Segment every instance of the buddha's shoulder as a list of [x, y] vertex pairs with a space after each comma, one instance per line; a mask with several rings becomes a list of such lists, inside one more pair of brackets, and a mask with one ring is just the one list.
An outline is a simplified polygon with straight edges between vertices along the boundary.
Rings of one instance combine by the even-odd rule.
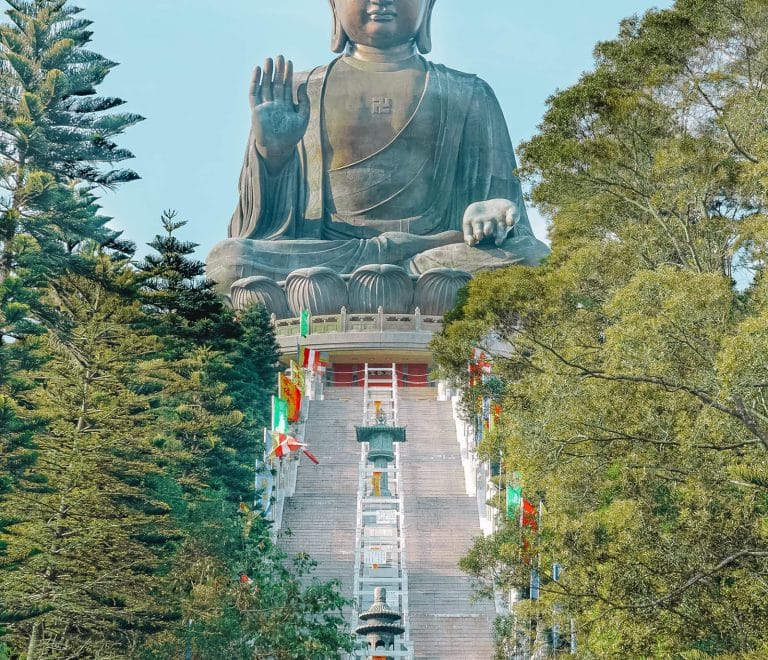
[[294, 83], [297, 84], [318, 82], [322, 82], [330, 66], [327, 64], [315, 67], [311, 69], [301, 71], [294, 74]]
[[[464, 72], [427, 60], [425, 61], [432, 75], [436, 75], [444, 80], [449, 87], [454, 87], [477, 93], [492, 93], [490, 86], [481, 78], [475, 74]], [[310, 86], [321, 85], [333, 63], [322, 65], [296, 73], [294, 79], [296, 85], [306, 83]]]
[[428, 65], [432, 71], [440, 74], [453, 81], [464, 84], [474, 84], [481, 80], [477, 75], [457, 70], [438, 63], [428, 61]]
[[469, 73], [448, 67], [443, 64], [437, 64], [434, 62], [428, 62], [431, 69], [443, 76], [451, 83], [458, 85], [471, 87], [480, 92], [491, 91], [491, 86], [475, 73]]

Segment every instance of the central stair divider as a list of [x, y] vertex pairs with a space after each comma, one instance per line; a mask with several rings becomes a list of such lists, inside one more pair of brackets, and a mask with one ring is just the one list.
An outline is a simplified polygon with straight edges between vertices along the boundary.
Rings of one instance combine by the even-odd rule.
[[388, 636], [384, 625], [382, 632], [368, 635], [353, 654], [352, 658], [402, 658], [413, 660], [414, 652], [410, 638], [410, 629], [408, 595], [408, 576], [406, 562], [405, 517], [400, 456], [400, 443], [405, 440], [405, 429], [398, 426], [398, 381], [396, 367], [371, 367], [366, 363], [364, 375], [363, 410], [362, 426], [356, 428], [361, 447], [358, 480], [353, 597], [355, 612], [358, 616], [369, 610], [374, 602], [374, 593], [377, 588], [386, 588], [386, 605], [390, 609], [400, 613], [402, 634]]

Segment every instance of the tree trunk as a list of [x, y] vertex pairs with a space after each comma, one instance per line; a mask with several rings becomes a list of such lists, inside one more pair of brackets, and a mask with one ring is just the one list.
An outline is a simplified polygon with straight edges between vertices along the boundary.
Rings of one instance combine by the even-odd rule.
[[36, 622], [33, 626], [29, 641], [29, 643], [26, 658], [28, 660], [36, 660], [37, 656], [37, 648], [43, 629], [43, 624], [40, 622]]

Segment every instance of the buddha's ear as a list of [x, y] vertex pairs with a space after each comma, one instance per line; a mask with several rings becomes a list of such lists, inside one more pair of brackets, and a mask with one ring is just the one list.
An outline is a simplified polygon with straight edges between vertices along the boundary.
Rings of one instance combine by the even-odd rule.
[[418, 50], [423, 54], [429, 53], [432, 49], [431, 26], [433, 10], [436, 0], [429, 0], [429, 4], [426, 13], [425, 17], [417, 35], [416, 40]]
[[343, 53], [349, 40], [338, 17], [334, 0], [329, 0], [333, 15], [333, 31], [331, 43], [332, 51], [336, 53]]

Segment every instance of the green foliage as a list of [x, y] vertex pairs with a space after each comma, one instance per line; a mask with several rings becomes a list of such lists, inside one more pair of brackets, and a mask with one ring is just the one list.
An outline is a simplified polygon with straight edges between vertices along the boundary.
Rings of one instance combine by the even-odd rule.
[[178, 657], [188, 649], [201, 657], [329, 658], [352, 646], [340, 609], [346, 605], [335, 582], [321, 583], [312, 577], [313, 562], [306, 556], [287, 558], [273, 541], [269, 523], [251, 511], [256, 457], [264, 452], [262, 434], [275, 381], [278, 354], [274, 331], [264, 308], [253, 308], [234, 318], [203, 274], [203, 264], [191, 258], [196, 245], [175, 237], [182, 225], [169, 210], [163, 216], [163, 232], [150, 245], [157, 251], [136, 267], [129, 264], [133, 246], [106, 227], [95, 192], [134, 179], [135, 172], [112, 167], [132, 155], [113, 140], [140, 116], [111, 112], [122, 100], [96, 96], [96, 88], [115, 64], [85, 48], [91, 37], [89, 22], [64, 0], [8, 0], [10, 24], [0, 25], [0, 177], [5, 192], [0, 200], [0, 636], [0, 658], [127, 657]]
[[205, 496], [188, 501], [188, 522], [196, 532], [186, 537], [175, 560], [176, 564], [168, 579], [174, 599], [181, 601], [183, 615], [179, 625], [152, 639], [145, 650], [146, 657], [157, 658], [178, 655], [185, 646], [201, 657], [250, 658], [254, 657], [295, 658], [337, 658], [341, 649], [351, 649], [351, 636], [345, 633], [341, 608], [348, 604], [338, 593], [338, 583], [322, 583], [310, 577], [314, 564], [305, 554], [290, 559], [273, 544], [268, 525], [242, 504], [239, 509], [219, 493], [208, 491]]
[[[177, 239], [175, 233], [187, 223], [176, 220], [176, 212], [166, 210], [161, 219], [165, 234], [156, 236], [150, 245], [158, 253], [147, 256], [138, 266], [143, 279], [141, 297], [147, 316], [148, 327], [163, 338], [163, 358], [172, 364], [178, 377], [167, 393], [172, 396], [174, 412], [168, 419], [172, 442], [186, 452], [193, 464], [206, 471], [204, 482], [226, 487], [235, 501], [247, 501], [251, 495], [256, 458], [263, 449], [261, 429], [268, 423], [266, 417], [274, 387], [278, 357], [274, 330], [263, 306], [244, 311], [237, 320], [213, 289], [213, 282], [204, 277], [204, 265], [191, 257], [197, 245]], [[200, 455], [206, 455], [204, 468], [197, 461]]]
[[[553, 216], [552, 255], [540, 269], [516, 267], [478, 277], [470, 284], [462, 312], [433, 344], [442, 368], [464, 382], [471, 347], [493, 333], [513, 344], [512, 356], [494, 363], [506, 384], [500, 428], [487, 436], [481, 449], [488, 458], [503, 452], [505, 469], [523, 472], [525, 493], [543, 495], [545, 509], [542, 533], [530, 541], [545, 568], [555, 561], [564, 566], [561, 582], [543, 579], [541, 600], [518, 606], [518, 619], [549, 621], [555, 604], [577, 619], [583, 657], [758, 657], [768, 651], [768, 616], [763, 579], [768, 569], [768, 463], [766, 297], [764, 268], [768, 110], [764, 87], [768, 68], [768, 5], [752, 0], [679, 0], [673, 8], [626, 21], [617, 40], [597, 45], [597, 67], [574, 86], [553, 96], [539, 134], [521, 148], [524, 172], [534, 180], [533, 199]], [[463, 564], [483, 588], [519, 586], [528, 568], [508, 528], [478, 542]], [[747, 264], [755, 279], [734, 284], [734, 264]]]
[[[221, 299], [215, 291], [213, 282], [204, 276], [205, 268], [203, 263], [191, 257], [198, 244], [177, 239], [175, 232], [186, 225], [186, 221], [176, 221], [176, 211], [166, 210], [160, 218], [165, 234], [158, 234], [149, 245], [157, 253], [149, 255], [136, 266], [145, 278], [142, 294], [142, 300], [149, 311], [153, 313], [153, 324], [159, 334], [168, 336], [179, 352], [183, 354], [185, 341], [194, 344], [220, 345], [227, 340], [239, 337], [240, 329], [234, 324], [232, 315], [224, 306]], [[173, 352], [174, 348], [169, 346], [169, 351]]]
[[[0, 502], [0, 517], [13, 521], [2, 533], [8, 548], [3, 562], [1, 608], [12, 646], [26, 648], [29, 659], [80, 653], [86, 648], [103, 657], [119, 657], [163, 618], [163, 610], [151, 596], [157, 589], [157, 578], [153, 573], [169, 533], [168, 508], [154, 496], [148, 485], [160, 474], [151, 441], [153, 433], [152, 397], [143, 392], [162, 366], [147, 359], [156, 348], [155, 342], [134, 332], [130, 327], [139, 310], [138, 305], [87, 278], [70, 274], [53, 283], [48, 303], [68, 321], [67, 330], [45, 338], [49, 360], [37, 375], [45, 384], [21, 394], [19, 402], [46, 418], [46, 428], [34, 435], [38, 461], [20, 475], [12, 490]], [[118, 289], [130, 284], [130, 271], [106, 257], [98, 257], [95, 271]]]
[[58, 0], [39, 0], [24, 2], [14, 0], [6, 13], [11, 22], [0, 27], [4, 100], [3, 111], [0, 115], [0, 128], [6, 138], [2, 153], [33, 173], [50, 173], [57, 181], [80, 181], [103, 186], [112, 186], [137, 178], [131, 170], [98, 170], [98, 163], [113, 164], [131, 157], [130, 152], [117, 146], [112, 140], [127, 127], [141, 120], [139, 116], [126, 113], [105, 114], [122, 104], [121, 99], [96, 97], [96, 88], [116, 64], [85, 48], [91, 39], [90, 21], [77, 17], [83, 11]]
[[100, 215], [94, 191], [97, 186], [111, 188], [138, 177], [133, 171], [111, 169], [112, 165], [132, 156], [113, 141], [118, 134], [141, 119], [137, 115], [107, 112], [123, 103], [120, 99], [97, 97], [95, 89], [115, 64], [86, 48], [91, 37], [90, 22], [77, 16], [82, 11], [57, 0], [40, 0], [33, 2], [9, 2], [9, 23], [0, 25], [0, 178], [4, 192], [0, 204], [0, 336], [18, 336], [29, 330], [24, 320], [30, 313], [47, 324], [58, 322], [50, 310], [42, 309], [38, 298], [48, 279], [65, 270], [81, 272], [90, 265], [73, 249], [83, 241], [92, 240], [109, 247], [130, 251], [130, 246], [119, 239], [119, 234], [106, 227], [107, 218]]
[[[274, 388], [278, 355], [274, 329], [264, 307], [251, 307], [235, 319], [213, 290], [213, 283], [203, 277], [203, 265], [191, 258], [195, 245], [176, 238], [175, 233], [186, 224], [175, 220], [175, 213], [167, 210], [162, 217], [164, 232], [150, 244], [157, 252], [138, 265], [143, 282], [141, 299], [146, 313], [145, 326], [162, 337], [161, 355], [171, 375], [165, 387], [161, 429], [156, 442], [166, 459], [165, 473], [173, 476], [176, 487], [165, 494], [178, 527], [178, 547], [165, 564], [165, 601], [176, 603], [177, 620], [162, 633], [148, 640], [145, 651], [151, 658], [178, 654], [187, 646], [204, 657], [250, 658], [262, 647], [265, 655], [280, 658], [322, 658], [338, 656], [339, 649], [349, 648], [350, 638], [345, 632], [341, 609], [345, 604], [335, 583], [320, 583], [310, 577], [313, 564], [308, 557], [287, 558], [271, 540], [269, 524], [251, 511], [256, 458], [264, 453], [262, 433]], [[249, 585], [239, 581], [242, 574], [250, 576]]]

